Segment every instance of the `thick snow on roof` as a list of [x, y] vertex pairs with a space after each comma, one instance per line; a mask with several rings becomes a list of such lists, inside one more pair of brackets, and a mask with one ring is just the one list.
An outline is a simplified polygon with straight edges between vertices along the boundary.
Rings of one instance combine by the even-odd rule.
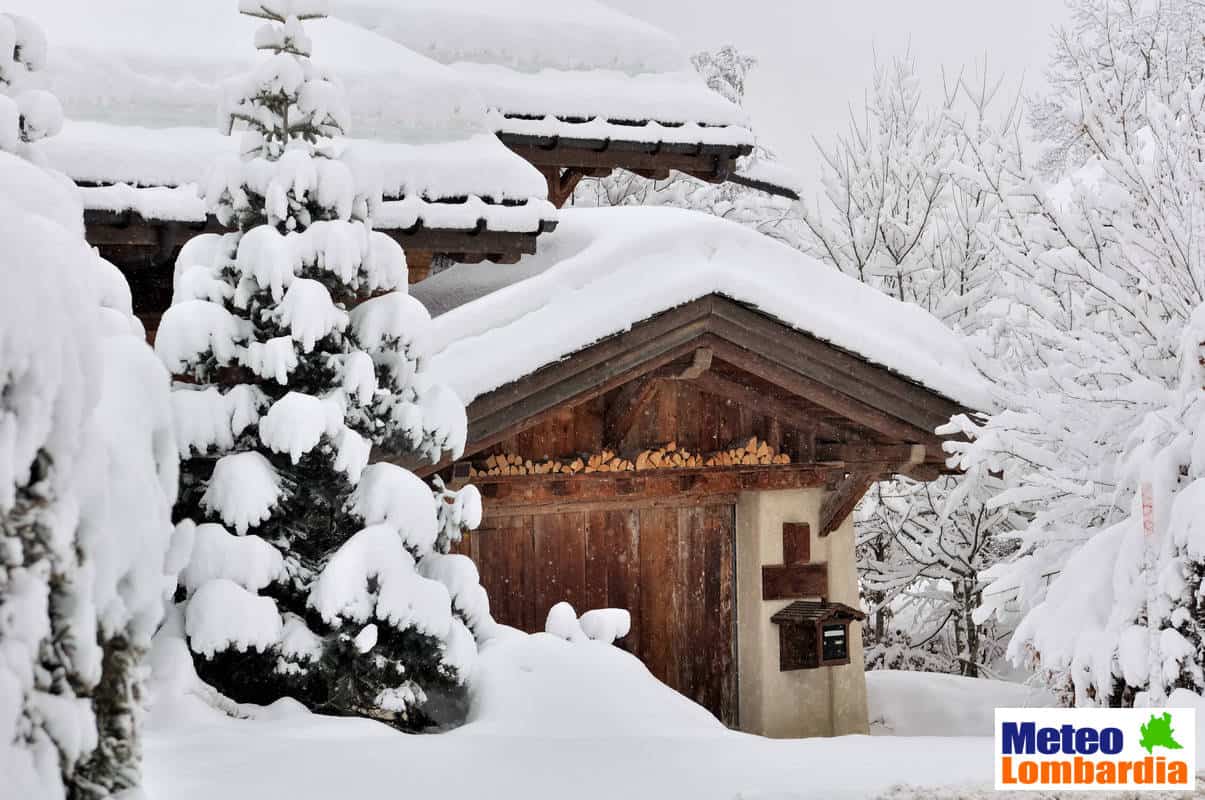
[[510, 134], [722, 145], [745, 145], [754, 142], [743, 110], [711, 91], [693, 70], [684, 50], [671, 35], [590, 0], [335, 0], [335, 14], [451, 66], [482, 92], [490, 109], [493, 129]]
[[[44, 28], [50, 45], [44, 82], [61, 100], [67, 117], [153, 127], [216, 125], [216, 110], [225, 82], [248, 71], [259, 56], [253, 46], [253, 35], [262, 22], [239, 15], [237, 0], [106, 0], [7, 0], [5, 10], [27, 16]], [[335, 19], [306, 22], [306, 29], [313, 42], [315, 63], [332, 69], [346, 86], [355, 135], [377, 139], [411, 141], [445, 140], [458, 134], [483, 131], [485, 108], [480, 94], [459, 73], [360, 27]]]
[[970, 408], [988, 408], [988, 391], [959, 337], [918, 307], [901, 303], [782, 244], [739, 225], [696, 212], [660, 207], [622, 207], [563, 211], [557, 231], [541, 239], [540, 252], [513, 265], [458, 265], [410, 289], [434, 314], [432, 376], [455, 389], [466, 403], [656, 314], [713, 293], [746, 303], [786, 324], [885, 367]]
[[[403, 198], [387, 202], [377, 216], [378, 227], [409, 228], [421, 219], [429, 228], [471, 229], [483, 218], [491, 230], [523, 232], [539, 231], [541, 220], [555, 219], [556, 211], [546, 200], [547, 185], [539, 172], [500, 143], [494, 135], [485, 132], [451, 142], [415, 144], [349, 139], [340, 142], [344, 157], [362, 181], [379, 181], [386, 198]], [[239, 136], [225, 137], [214, 128], [178, 127], [157, 129], [92, 122], [66, 122], [61, 133], [36, 144], [49, 164], [80, 183], [115, 184], [81, 189], [85, 208], [117, 211], [134, 210], [146, 218], [197, 221], [205, 219], [205, 207], [197, 190], [218, 158], [237, 153]], [[456, 198], [454, 203], [431, 202]], [[482, 197], [500, 202], [484, 203]]]
[[333, 15], [355, 21], [442, 63], [468, 62], [497, 64], [528, 73], [548, 69], [588, 70], [604, 69], [635, 73], [676, 70], [685, 63], [685, 55], [676, 39], [666, 32], [593, 0], [333, 0]]
[[[539, 171], [512, 153], [492, 135], [484, 132], [457, 141], [411, 144], [350, 138], [339, 141], [343, 157], [356, 169], [380, 181], [386, 197], [418, 196], [433, 199], [474, 196], [505, 200], [522, 200], [546, 197], [547, 185]], [[52, 166], [79, 182], [104, 183], [123, 182], [145, 186], [172, 186], [204, 182], [216, 159], [237, 153], [239, 138], [221, 135], [216, 128], [181, 127], [149, 128], [67, 120], [60, 134], [37, 144]]]

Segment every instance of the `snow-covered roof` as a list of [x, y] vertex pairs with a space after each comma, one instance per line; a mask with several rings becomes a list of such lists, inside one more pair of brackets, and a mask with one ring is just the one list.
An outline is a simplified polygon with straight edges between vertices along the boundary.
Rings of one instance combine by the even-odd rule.
[[447, 65], [481, 91], [490, 110], [492, 127], [500, 133], [522, 136], [746, 147], [754, 143], [745, 112], [709, 89], [692, 68], [684, 50], [671, 35], [591, 0], [336, 0], [333, 13]]
[[[547, 186], [539, 171], [506, 149], [491, 133], [482, 132], [468, 138], [422, 144], [350, 139], [340, 142], [345, 159], [363, 182], [380, 182], [384, 196], [390, 199], [376, 215], [379, 227], [410, 229], [420, 220], [429, 228], [469, 230], [483, 218], [489, 230], [529, 233], [539, 231], [543, 221], [555, 219], [556, 211], [545, 199]], [[92, 122], [66, 122], [60, 134], [37, 143], [48, 163], [81, 184], [98, 184], [80, 188], [86, 210], [134, 211], [146, 218], [189, 222], [205, 220], [206, 208], [197, 190], [218, 158], [238, 152], [237, 136], [226, 137], [213, 128], [179, 127], [157, 129]]]
[[[29, 16], [45, 29], [50, 44], [47, 68], [38, 76], [60, 98], [69, 122], [62, 133], [41, 145], [50, 163], [80, 183], [99, 185], [82, 189], [87, 210], [135, 211], [148, 218], [194, 221], [204, 220], [204, 209], [194, 185], [203, 183], [217, 156], [235, 152], [236, 140], [217, 133], [217, 108], [229, 82], [248, 71], [259, 57], [252, 42], [259, 22], [239, 14], [237, 0], [191, 0], [187, 3], [152, 0], [114, 0], [99, 5], [86, 0], [10, 0], [5, 9]], [[537, 233], [556, 213], [547, 200], [547, 184], [538, 171], [499, 142], [488, 122], [487, 108], [480, 92], [459, 72], [360, 27], [334, 18], [306, 22], [316, 62], [332, 69], [346, 87], [354, 138], [345, 144], [345, 155], [363, 177], [381, 181], [385, 197], [393, 199], [377, 216], [381, 226], [475, 230], [483, 219], [489, 231]]]
[[513, 265], [458, 265], [411, 288], [434, 316], [431, 375], [454, 389], [466, 403], [653, 316], [712, 293], [750, 305], [787, 325], [878, 364], [968, 408], [988, 408], [988, 390], [959, 337], [917, 306], [901, 303], [789, 247], [742, 226], [704, 214], [665, 207], [622, 207], [563, 211], [557, 231], [541, 239], [540, 252]]
[[[61, 99], [67, 118], [152, 127], [208, 127], [216, 124], [216, 109], [228, 81], [247, 72], [260, 56], [253, 47], [254, 35], [261, 22], [239, 14], [237, 0], [190, 0], [181, 3], [158, 0], [7, 0], [5, 10], [30, 17], [45, 30], [50, 47], [43, 81]], [[480, 93], [460, 73], [360, 27], [335, 19], [306, 22], [306, 31], [313, 41], [314, 62], [332, 69], [345, 85], [353, 126], [352, 134], [363, 138], [415, 142], [452, 140], [483, 131], [485, 108]]]
[[577, 70], [610, 69], [633, 73], [673, 70], [685, 61], [684, 53], [674, 36], [594, 0], [332, 0], [332, 14], [370, 27], [441, 63], [468, 62], [498, 64], [529, 73], [548, 68]]

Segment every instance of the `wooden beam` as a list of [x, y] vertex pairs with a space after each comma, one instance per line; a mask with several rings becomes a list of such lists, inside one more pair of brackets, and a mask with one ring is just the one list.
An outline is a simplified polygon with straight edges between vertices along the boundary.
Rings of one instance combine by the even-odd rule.
[[621, 387], [617, 395], [607, 406], [604, 416], [604, 443], [611, 445], [616, 450], [626, 450], [626, 441], [634, 429], [640, 417], [657, 393], [659, 382], [654, 374], [649, 374]]
[[[145, 264], [131, 264], [131, 268], [143, 268], [170, 263], [182, 245], [198, 233], [225, 233], [230, 231], [211, 216], [205, 222], [187, 223], [170, 220], [147, 219], [137, 214], [92, 210], [86, 210], [85, 215], [86, 239], [104, 252], [110, 248], [127, 255], [144, 254]], [[555, 221], [549, 220], [541, 223], [539, 230], [528, 232], [490, 231], [479, 220], [476, 228], [463, 230], [432, 228], [419, 224], [407, 229], [378, 229], [402, 245], [408, 251], [425, 251], [434, 253], [479, 255], [489, 258], [535, 254], [537, 236], [555, 229]]]
[[940, 466], [925, 461], [929, 450], [923, 444], [890, 444], [859, 442], [855, 443], [837, 443], [825, 442], [816, 447], [816, 461], [827, 464], [842, 465], [849, 471], [886, 478], [897, 475], [913, 477], [933, 474], [931, 469], [936, 468], [940, 473]]
[[474, 481], [490, 509], [535, 508], [566, 508], [577, 503], [613, 499], [643, 500], [684, 495], [699, 497], [740, 492], [821, 487], [838, 478], [840, 473], [808, 465], [756, 466], [666, 469], [641, 472], [594, 473], [570, 475], [477, 476]]
[[712, 182], [725, 180], [735, 172], [737, 158], [752, 151], [748, 146], [706, 145], [676, 145], [635, 141], [574, 139], [567, 137], [540, 137], [502, 132], [497, 135], [507, 147], [536, 167], [574, 168], [584, 170], [623, 169], [637, 173], [666, 174], [673, 169]]
[[828, 598], [828, 567], [827, 563], [803, 564], [766, 565], [762, 566], [762, 598], [767, 601], [775, 600], [798, 599], [808, 597]]
[[691, 364], [680, 372], [672, 376], [672, 380], [678, 380], [687, 381], [696, 379], [709, 370], [712, 364], [714, 352], [710, 347], [701, 347], [694, 352]]
[[858, 473], [846, 475], [838, 484], [836, 488], [826, 496], [821, 506], [819, 535], [824, 538], [837, 529], [853, 511], [857, 504], [876, 480], [876, 476]]
[[735, 505], [739, 498], [737, 493], [682, 493], [662, 496], [632, 496], [591, 500], [586, 499], [558, 504], [499, 505], [491, 501], [484, 505], [483, 529], [488, 533], [495, 521], [502, 519], [568, 513], [587, 513], [597, 511], [624, 511], [634, 509], [694, 507], [720, 505]]
[[818, 443], [816, 451], [818, 461], [851, 463], [868, 462], [898, 465], [923, 462], [926, 450], [923, 446], [910, 444], [888, 444], [869, 442], [855, 443]]

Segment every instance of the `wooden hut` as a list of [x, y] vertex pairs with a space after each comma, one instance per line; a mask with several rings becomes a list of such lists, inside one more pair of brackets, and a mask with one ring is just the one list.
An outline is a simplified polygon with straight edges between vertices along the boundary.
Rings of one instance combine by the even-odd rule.
[[[540, 630], [550, 606], [565, 599], [580, 609], [622, 607], [632, 611], [632, 630], [621, 644], [642, 659], [656, 676], [742, 730], [780, 736], [865, 732], [867, 726], [851, 511], [872, 482], [898, 474], [930, 479], [946, 470], [937, 427], [983, 398], [957, 342], [934, 320], [735, 224], [661, 209], [596, 209], [567, 212], [549, 242], [556, 257], [526, 259], [514, 285], [500, 285], [498, 267], [483, 281], [480, 269], [457, 267], [414, 290], [438, 313], [433, 371], [469, 400], [469, 444], [458, 462], [438, 465], [448, 479], [474, 482], [485, 497], [485, 522], [460, 545], [477, 562], [497, 620], [527, 630]], [[791, 664], [781, 638], [801, 625], [783, 625], [782, 610], [799, 599], [843, 610], [831, 623], [846, 629], [844, 659]], [[625, 244], [630, 262], [610, 262], [607, 241]]]

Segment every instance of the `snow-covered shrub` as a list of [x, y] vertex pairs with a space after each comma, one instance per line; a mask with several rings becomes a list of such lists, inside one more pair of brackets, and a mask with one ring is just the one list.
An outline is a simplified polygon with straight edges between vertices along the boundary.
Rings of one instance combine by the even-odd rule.
[[21, 79], [44, 58], [45, 40], [30, 22], [0, 13], [0, 201], [0, 580], [0, 783], [6, 796], [26, 798], [101, 798], [137, 788], [140, 781], [139, 715], [144, 654], [176, 582], [165, 563], [172, 532], [169, 510], [176, 494], [178, 460], [170, 411], [168, 375], [155, 358], [131, 312], [129, 290], [117, 269], [100, 259], [84, 242], [82, 209], [71, 182], [16, 155], [29, 153], [28, 144], [58, 128], [58, 104], [48, 95], [20, 90]]
[[302, 20], [322, 15], [322, 2], [246, 1], [241, 11], [264, 20], [254, 43], [266, 55], [253, 73], [231, 91], [222, 114], [228, 128], [243, 128], [242, 159], [221, 165], [205, 194], [215, 213], [237, 233], [192, 239], [178, 257], [173, 304], [162, 320], [155, 349], [173, 372], [189, 379], [174, 392], [185, 471], [179, 513], [198, 520], [193, 558], [182, 575], [186, 597], [183, 626], [202, 678], [236, 701], [267, 702], [291, 695], [315, 710], [369, 715], [408, 729], [453, 722], [463, 713], [465, 673], [493, 623], [472, 562], [446, 553], [462, 532], [480, 522], [480, 499], [475, 490], [433, 490], [412, 473], [392, 464], [367, 464], [373, 447], [437, 461], [448, 450], [459, 456], [467, 432], [463, 403], [423, 375], [429, 315], [406, 291], [405, 257], [395, 241], [372, 229], [371, 216], [381, 196], [354, 183], [349, 168], [337, 158], [337, 137], [349, 128], [340, 83], [314, 65]]

